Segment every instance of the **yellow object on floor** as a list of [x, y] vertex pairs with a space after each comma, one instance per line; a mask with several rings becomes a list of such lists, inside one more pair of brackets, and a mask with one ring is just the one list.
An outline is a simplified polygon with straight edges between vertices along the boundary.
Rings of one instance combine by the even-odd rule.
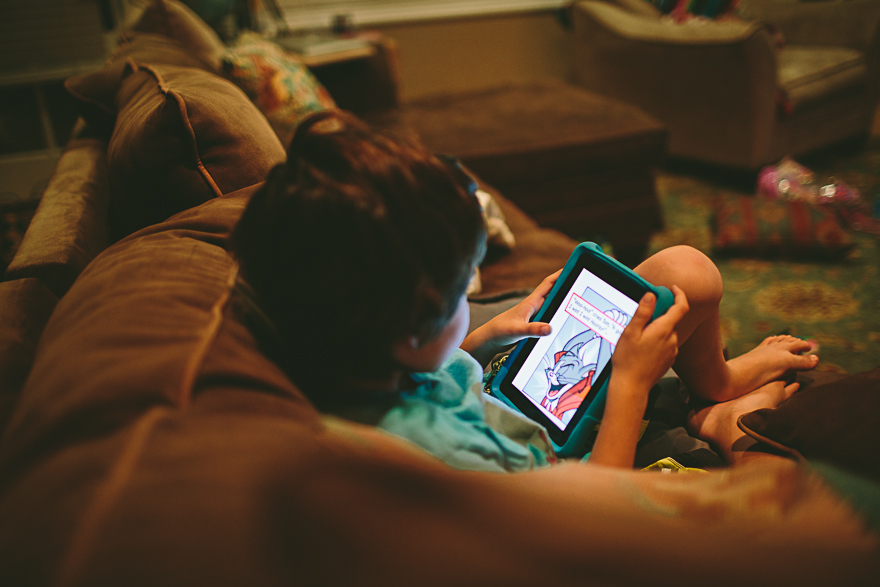
[[642, 471], [658, 471], [662, 473], [674, 473], [693, 472], [706, 473], [707, 471], [703, 469], [686, 467], [672, 458], [666, 457], [642, 469]]

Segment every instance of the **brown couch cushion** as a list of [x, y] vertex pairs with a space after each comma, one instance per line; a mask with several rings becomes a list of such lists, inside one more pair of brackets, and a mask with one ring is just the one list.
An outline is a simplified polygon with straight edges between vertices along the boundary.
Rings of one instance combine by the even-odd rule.
[[[223, 246], [233, 225], [256, 186], [211, 202], [159, 225], [152, 226], [111, 247], [91, 263], [60, 303], [58, 316], [45, 329], [30, 388], [35, 390], [22, 399], [12, 426], [25, 426], [13, 435], [17, 442], [25, 442], [40, 431], [29, 428], [37, 422], [42, 426], [56, 426], [73, 435], [86, 430], [107, 432], [127, 425], [148, 407], [186, 403], [203, 353], [212, 342], [235, 267]], [[242, 366], [248, 373], [256, 364], [263, 373], [270, 369], [250, 356]], [[64, 358], [70, 350], [90, 357], [87, 363]], [[58, 361], [64, 361], [64, 368], [53, 368]]]
[[740, 417], [738, 423], [742, 430], [756, 439], [807, 460], [823, 461], [880, 482], [880, 371], [880, 367], [871, 371], [806, 386], [777, 408], [758, 410]]
[[37, 344], [44, 327], [59, 300], [41, 281], [31, 278], [0, 282], [0, 438], [2, 438], [6, 424], [18, 399], [18, 393], [29, 374]]
[[108, 149], [110, 173], [112, 237], [119, 238], [145, 226], [162, 221], [176, 213], [222, 195], [264, 180], [271, 168], [285, 159], [284, 150], [264, 117], [234, 84], [207, 72], [183, 67], [139, 65], [129, 62], [117, 99], [119, 115]]

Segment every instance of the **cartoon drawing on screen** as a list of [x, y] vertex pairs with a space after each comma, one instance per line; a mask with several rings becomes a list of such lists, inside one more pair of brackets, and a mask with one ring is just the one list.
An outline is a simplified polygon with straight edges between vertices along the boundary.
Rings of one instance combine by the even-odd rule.
[[[592, 330], [586, 329], [575, 335], [566, 342], [562, 349], [552, 354], [552, 364], [544, 370], [547, 380], [547, 387], [540, 405], [553, 415], [566, 423], [572, 418], [575, 412], [589, 392], [600, 365], [604, 366], [615, 348], [609, 341], [601, 337]], [[612, 308], [603, 312], [608, 318], [624, 327], [629, 321], [630, 317], [616, 308]], [[545, 364], [551, 362], [550, 355], [545, 356]]]

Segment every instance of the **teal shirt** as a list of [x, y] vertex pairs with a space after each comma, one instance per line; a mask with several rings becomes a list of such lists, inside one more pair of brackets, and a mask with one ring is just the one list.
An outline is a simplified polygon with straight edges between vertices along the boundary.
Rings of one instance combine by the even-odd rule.
[[542, 428], [482, 392], [482, 368], [476, 360], [464, 351], [458, 349], [437, 372], [415, 374], [416, 388], [403, 394], [398, 404], [387, 412], [378, 424], [379, 428], [410, 441], [457, 469], [484, 471], [520, 471], [547, 465], [553, 458], [549, 442]]

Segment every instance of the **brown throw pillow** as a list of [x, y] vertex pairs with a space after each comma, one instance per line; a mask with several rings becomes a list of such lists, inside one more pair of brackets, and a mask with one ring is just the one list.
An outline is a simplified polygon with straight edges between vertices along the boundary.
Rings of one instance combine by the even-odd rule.
[[120, 35], [120, 40], [126, 40], [137, 33], [156, 33], [176, 40], [186, 47], [192, 57], [204, 63], [209, 70], [216, 73], [221, 72], [221, 59], [226, 47], [215, 31], [187, 6], [176, 0], [153, 0], [139, 16], [135, 17], [135, 22]]
[[837, 379], [827, 383], [808, 385], [777, 408], [756, 410], [739, 418], [738, 425], [747, 434], [760, 441], [810, 461], [823, 461], [854, 473], [880, 481], [880, 371], [879, 367], [874, 370]]
[[118, 119], [108, 147], [109, 176], [111, 193], [111, 237], [117, 239], [146, 226], [162, 221], [174, 214], [219, 196], [263, 181], [271, 168], [285, 159], [285, 152], [266, 120], [244, 94], [234, 84], [207, 72], [190, 68], [142, 65], [129, 62], [117, 99]]
[[140, 33], [128, 42], [121, 43], [103, 69], [71, 77], [65, 81], [65, 89], [80, 102], [80, 113], [93, 128], [108, 135], [112, 130], [117, 115], [116, 96], [121, 86], [125, 68], [129, 60], [139, 63], [147, 63], [155, 65], [173, 65], [203, 69], [207, 69], [205, 64], [190, 53], [185, 45], [174, 39], [160, 35], [145, 33]]

